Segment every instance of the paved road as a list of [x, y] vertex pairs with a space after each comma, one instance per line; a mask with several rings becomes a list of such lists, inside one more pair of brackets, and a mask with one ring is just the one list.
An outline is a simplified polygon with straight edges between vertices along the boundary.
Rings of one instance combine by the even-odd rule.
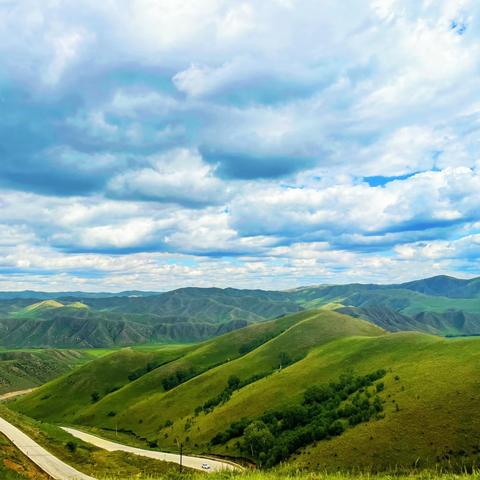
[[14, 445], [41, 469], [56, 480], [95, 480], [95, 479], [78, 471], [72, 467], [66, 464], [51, 454], [10, 423], [0, 417], [0, 432], [4, 434]]
[[[87, 433], [71, 428], [61, 427], [66, 431], [72, 435], [86, 442], [108, 451], [122, 451], [163, 461], [180, 464], [180, 456], [177, 454], [146, 450], [115, 443]], [[207, 463], [210, 467], [209, 472], [224, 470], [236, 470], [242, 468], [238, 466], [230, 463], [210, 459], [183, 455], [182, 463], [186, 467], [203, 471], [202, 464]]]

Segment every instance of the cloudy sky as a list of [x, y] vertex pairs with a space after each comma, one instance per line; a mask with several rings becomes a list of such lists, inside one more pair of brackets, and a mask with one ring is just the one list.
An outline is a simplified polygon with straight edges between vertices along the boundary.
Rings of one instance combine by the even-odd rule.
[[444, 273], [468, 278], [480, 273], [480, 2], [476, 0], [83, 0], [0, 0], [0, 289], [81, 290], [164, 290], [187, 285], [286, 288], [318, 283], [395, 282]]

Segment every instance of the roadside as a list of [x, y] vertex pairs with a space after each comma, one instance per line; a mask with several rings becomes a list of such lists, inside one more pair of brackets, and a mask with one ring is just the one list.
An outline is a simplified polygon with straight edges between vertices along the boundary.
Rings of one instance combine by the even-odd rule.
[[[53, 456], [62, 462], [81, 472], [84, 472], [87, 476], [101, 478], [112, 476], [118, 478], [167, 478], [178, 471], [178, 465], [174, 463], [169, 463], [120, 451], [109, 452], [77, 439], [57, 426], [43, 422], [37, 421], [6, 408], [4, 404], [0, 404], [0, 418], [24, 433], [27, 437], [47, 451], [47, 454]], [[191, 471], [188, 467], [184, 472]]]
[[179, 454], [168, 453], [142, 449], [113, 442], [88, 433], [71, 428], [65, 427], [61, 428], [73, 436], [98, 447], [111, 452], [120, 451], [158, 460], [168, 462], [180, 464], [180, 460], [183, 466], [194, 469], [209, 472], [208, 473], [227, 470], [233, 471], [242, 469], [243, 468], [230, 462], [221, 461], [210, 458], [206, 458], [183, 455], [181, 460]]
[[8, 438], [17, 448], [21, 452], [38, 466], [42, 470], [56, 480], [95, 480], [94, 477], [86, 475], [63, 462], [51, 454], [16, 427], [0, 417], [0, 432]]

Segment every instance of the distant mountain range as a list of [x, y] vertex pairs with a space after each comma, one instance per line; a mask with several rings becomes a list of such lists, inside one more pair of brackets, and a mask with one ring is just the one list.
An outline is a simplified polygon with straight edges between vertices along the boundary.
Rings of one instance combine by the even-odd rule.
[[28, 291], [18, 292], [0, 292], [0, 345], [6, 347], [106, 347], [155, 342], [192, 342], [207, 339], [245, 326], [299, 311], [319, 308], [333, 310], [370, 321], [389, 331], [413, 330], [449, 336], [480, 334], [480, 278], [466, 280], [445, 276], [436, 277], [400, 284], [386, 285], [364, 284], [328, 285], [305, 287], [287, 291], [275, 291], [208, 288], [185, 288], [162, 293], [133, 291], [118, 293], [94, 293], [72, 292], [49, 293]]

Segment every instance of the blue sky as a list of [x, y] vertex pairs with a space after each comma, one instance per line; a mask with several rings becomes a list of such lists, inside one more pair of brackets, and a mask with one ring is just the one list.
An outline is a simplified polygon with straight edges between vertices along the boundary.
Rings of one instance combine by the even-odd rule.
[[0, 1], [0, 289], [80, 290], [169, 289], [188, 285], [287, 288], [308, 284], [356, 282], [396, 282], [438, 274], [478, 276], [480, 264], [480, 4], [472, 0], [322, 0], [229, 0], [82, 0]]

